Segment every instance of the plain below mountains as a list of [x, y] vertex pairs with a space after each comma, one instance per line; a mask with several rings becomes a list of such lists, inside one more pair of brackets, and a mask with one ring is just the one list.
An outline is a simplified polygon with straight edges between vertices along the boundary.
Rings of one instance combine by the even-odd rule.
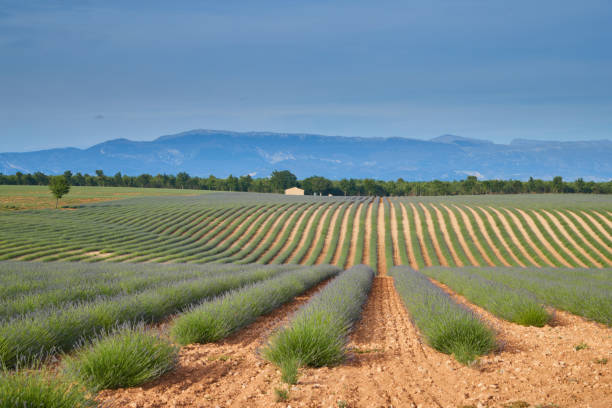
[[164, 136], [148, 142], [131, 141], [126, 139], [111, 140], [86, 149], [66, 148], [20, 153], [0, 153], [0, 172], [5, 174], [42, 172], [46, 174], [60, 174], [66, 170], [92, 174], [99, 168], [109, 175], [119, 172], [130, 175], [186, 172], [193, 176], [207, 176], [212, 174], [218, 177], [249, 175], [256, 177], [266, 177], [274, 170], [290, 170], [300, 178], [318, 175], [333, 179], [358, 178], [421, 180], [456, 180], [471, 175], [484, 179], [516, 179], [525, 180], [530, 177], [548, 179], [558, 175], [570, 181], [579, 178], [587, 180], [604, 181], [612, 179], [612, 140], [566, 142], [550, 141], [516, 140], [507, 145], [450, 135], [445, 135], [429, 140], [402, 138], [371, 138], [253, 132], [245, 133], [210, 130], [194, 130], [174, 135]]

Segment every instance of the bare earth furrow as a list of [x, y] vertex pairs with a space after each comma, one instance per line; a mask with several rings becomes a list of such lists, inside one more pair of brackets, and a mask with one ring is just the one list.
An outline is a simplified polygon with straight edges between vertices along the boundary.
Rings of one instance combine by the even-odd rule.
[[[266, 214], [268, 210], [264, 208], [260, 208], [260, 209], [247, 216], [244, 220], [236, 225], [233, 223], [228, 226], [221, 234], [232, 231], [228, 234], [212, 248], [208, 250], [201, 253], [200, 256], [201, 257], [209, 256], [217, 252], [216, 248], [226, 245], [226, 244], [231, 245], [230, 242], [234, 243], [240, 239], [238, 234], [241, 229], [247, 225], [253, 225], [262, 217]], [[148, 262], [155, 262], [154, 259]]]
[[290, 226], [297, 214], [297, 212], [288, 220], [286, 224], [278, 234], [270, 247], [270, 250], [276, 247], [280, 244], [280, 240], [288, 229], [291, 228], [288, 239], [281, 245], [278, 249], [276, 253], [267, 263], [273, 264], [280, 254], [281, 254], [289, 247], [295, 238], [299, 230], [300, 225], [303, 223], [305, 218], [314, 205], [315, 204], [311, 204], [300, 214], [292, 228], [291, 226]]
[[[316, 228], [313, 224], [318, 215], [326, 207], [323, 205], [319, 205], [309, 218], [306, 225], [305, 230], [304, 228], [301, 238], [300, 236], [300, 241], [297, 246], [293, 249], [292, 253], [288, 256], [284, 263], [291, 263], [296, 253], [302, 249], [312, 228]], [[291, 242], [291, 240], [288, 241]]]
[[[598, 268], [602, 268], [603, 266], [600, 262], [596, 260], [580, 245], [574, 240], [572, 236], [559, 221], [559, 219], [553, 214], [545, 210], [541, 211], [553, 220], [559, 231], [570, 244], [579, 251], [581, 255]], [[575, 234], [581, 238], [581, 242], [587, 242], [575, 229], [571, 229]], [[571, 227], [570, 223], [568, 223], [569, 219], [565, 218], [565, 219], [561, 218]], [[589, 246], [593, 249], [595, 247]]]
[[371, 233], [372, 227], [371, 216], [373, 208], [373, 201], [369, 201], [366, 213], [365, 229], [364, 244], [363, 261], [362, 263], [366, 265], [370, 265], [370, 259]]
[[456, 233], [459, 242], [470, 263], [475, 266], [480, 266], [480, 263], [476, 259], [474, 255], [470, 249], [462, 232], [455, 214], [452, 210], [445, 205], [442, 204], [442, 206], [446, 211], [449, 216], [450, 221], [453, 229]]
[[[271, 209], [266, 211], [258, 216], [249, 226], [244, 233], [244, 236], [248, 236], [253, 233], [254, 238], [257, 234], [257, 232], [254, 233], [252, 231], [264, 217], [269, 218], [274, 217], [278, 212], [278, 207]], [[234, 241], [228, 249], [233, 249], [239, 244], [239, 240]], [[263, 228], [266, 222], [261, 223], [260, 228]], [[244, 244], [246, 246], [252, 241], [250, 240]]]
[[[609, 220], [605, 215], [600, 213], [597, 211], [593, 210], [592, 213], [596, 215], [600, 220], [610, 228], [612, 229], [612, 221]], [[610, 215], [610, 212], [607, 212], [608, 215]]]
[[347, 235], [348, 221], [350, 215], [351, 209], [352, 204], [346, 208], [342, 221], [341, 226], [339, 239], [336, 248], [331, 264], [337, 265], [341, 254], [343, 245]]
[[439, 262], [443, 266], [449, 266], [448, 262], [442, 253], [435, 231], [433, 220], [429, 211], [422, 203], [419, 203], [422, 209], [424, 214], [428, 232], [432, 242], [437, 257]]
[[536, 211], [532, 209], [532, 214], [534, 214], [540, 223], [544, 228], [548, 234], [552, 237], [553, 241], [577, 264], [581, 267], [587, 268], [585, 267], [589, 267], [581, 261], [576, 255], [567, 248], [552, 229], [548, 221], [540, 214]]
[[476, 222], [479, 229], [485, 240], [495, 255], [504, 266], [511, 266], [511, 264], [504, 258], [499, 250], [495, 244], [494, 244], [492, 239], [487, 230], [483, 220], [478, 212], [471, 207], [467, 206], [466, 207], [472, 214]]
[[387, 266], [385, 250], [385, 237], [386, 231], [385, 220], [384, 203], [382, 198], [380, 198], [378, 209], [377, 218], [377, 267], [379, 276], [385, 276], [387, 272]]
[[[449, 231], [447, 227], [446, 222], [442, 213], [437, 206], [432, 204], [432, 208], [434, 209], [437, 218], [440, 225], [442, 234], [447, 246], [456, 265], [460, 267], [465, 265], [464, 264], [458, 255], [456, 249], [453, 245], [450, 236]], [[454, 231], [459, 232], [459, 228]]]
[[396, 210], [393, 202], [389, 200], [390, 217], [391, 225], [391, 231], [393, 260], [394, 265], [400, 265], [401, 261], [399, 249], [399, 238], [397, 218]]
[[488, 254], [482, 245], [476, 234], [472, 224], [468, 216], [461, 208], [454, 204], [454, 206], [457, 210], [461, 216], [465, 226], [472, 241], [480, 253], [482, 257], [489, 266], [495, 266], [495, 264], [490, 258]]
[[319, 264], [323, 262], [331, 248], [330, 248], [333, 237], [333, 232], [337, 222], [338, 222], [338, 218], [342, 208], [342, 206], [338, 206], [334, 212], [325, 238], [325, 242], [322, 250], [315, 263], [315, 264]]
[[413, 203], [410, 203], [412, 211], [413, 212], [417, 235], [424, 260], [426, 266], [432, 266], [432, 262], [428, 251], [425, 242], [424, 232], [422, 224], [420, 215], [416, 207]]
[[542, 267], [531, 255], [522, 244], [514, 232], [511, 225], [506, 218], [503, 213], [502, 213], [497, 209], [493, 207], [489, 206], [489, 207], [498, 217], [502, 223], [503, 226], [507, 232], [511, 239], [514, 245], [520, 250], [523, 255], [529, 262], [537, 267]]
[[570, 267], [574, 267], [566, 260], [561, 256], [544, 236], [534, 221], [529, 214], [524, 211], [520, 209], [516, 209], [527, 224], [530, 229], [536, 236], [540, 242], [549, 253], [558, 261], [565, 266]]
[[304, 266], [311, 257], [313, 252], [318, 245], [320, 241], [325, 239], [322, 233], [323, 228], [326, 222], [327, 218], [331, 216], [330, 212], [334, 207], [330, 205], [325, 210], [321, 217], [321, 221], [316, 227], [315, 236], [312, 244], [300, 262]]
[[398, 206], [400, 207], [402, 214], [402, 220], [404, 236], [405, 241], [406, 245], [406, 249], [408, 254], [410, 265], [413, 269], [418, 269], [418, 263], [417, 263], [413, 249], [413, 245], [411, 236], [410, 231], [409, 221], [407, 211], [403, 203], [399, 203]]
[[585, 211], [581, 211], [582, 214], [595, 226], [608, 241], [612, 242], [612, 235], [609, 234], [607, 230], [603, 227], [599, 221], [595, 219], [592, 215]]
[[[608, 248], [611, 250], [607, 253], [612, 255], [612, 248], [603, 241], [592, 229], [583, 219], [573, 212], [568, 210], [567, 212], [571, 215], [574, 220], [585, 230], [587, 234], [603, 248]], [[596, 250], [596, 252], [610, 264], [612, 264], [612, 260], [606, 255]], [[558, 213], [564, 215], [559, 210]]]
[[269, 379], [276, 376], [276, 367], [260, 358], [256, 351], [266, 339], [279, 327], [287, 323], [294, 313], [328, 282], [324, 282], [267, 315], [262, 316], [244, 329], [217, 343], [187, 345], [181, 349], [177, 366], [174, 370], [158, 379], [148, 383], [146, 387], [122, 389], [114, 391], [104, 391], [97, 397], [111, 407], [123, 407], [136, 406], [148, 408], [174, 406], [179, 407], [241, 407], [252, 406], [259, 400], [256, 406], [267, 405], [266, 400], [273, 398], [273, 389], [269, 385]]
[[360, 202], [356, 211], [354, 219], [353, 226], [349, 252], [347, 259], [347, 264], [345, 268], [348, 269], [354, 265], [354, 260], [355, 254], [357, 250], [357, 244], [359, 233], [360, 226], [359, 219], [360, 221], [361, 212], [363, 208], [363, 202]]
[[524, 238], [526, 242], [537, 255], [543, 261], [550, 266], [554, 267], [555, 265], [549, 258], [540, 248], [530, 237], [528, 233], [519, 219], [515, 213], [506, 208], [502, 208], [505, 212], [510, 218]]
[[[270, 228], [251, 252], [256, 252], [262, 248], [270, 238], [274, 231], [278, 225], [283, 219], [289, 211], [295, 212], [296, 208], [295, 206], [290, 206], [292, 207], [287, 208], [280, 214], [276, 218], [270, 217], [269, 221], [270, 220], [274, 219], [272, 226]], [[255, 234], [254, 239], [257, 239], [259, 234]], [[266, 220], [266, 225], [268, 222]]]
[[502, 244], [502, 245], [516, 263], [524, 268], [526, 266], [516, 255], [504, 238], [502, 233], [491, 214], [483, 208], [479, 207], [480, 210], [483, 211], [488, 222], [498, 239]]

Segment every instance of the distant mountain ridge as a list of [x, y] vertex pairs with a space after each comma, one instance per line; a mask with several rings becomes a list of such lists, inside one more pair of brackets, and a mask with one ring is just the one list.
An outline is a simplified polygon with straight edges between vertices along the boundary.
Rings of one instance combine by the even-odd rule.
[[236, 176], [250, 174], [256, 177], [267, 177], [273, 169], [293, 171], [299, 178], [318, 175], [334, 179], [349, 178], [362, 178], [420, 180], [453, 180], [472, 175], [485, 179], [516, 179], [525, 180], [530, 177], [548, 179], [558, 175], [570, 181], [581, 177], [586, 180], [605, 181], [612, 179], [612, 140], [564, 142], [516, 139], [507, 145], [453, 135], [444, 135], [428, 140], [401, 138], [372, 138], [260, 132], [240, 132], [209, 130], [192, 130], [187, 132], [163, 136], [151, 141], [133, 141], [126, 139], [109, 140], [86, 149], [64, 148], [21, 153], [0, 153], [0, 173], [9, 174], [41, 171], [47, 174], [59, 174], [66, 170], [93, 174], [98, 168], [111, 175], [119, 171], [128, 175], [188, 172], [191, 176], [207, 176], [211, 174], [222, 178], [232, 174]]

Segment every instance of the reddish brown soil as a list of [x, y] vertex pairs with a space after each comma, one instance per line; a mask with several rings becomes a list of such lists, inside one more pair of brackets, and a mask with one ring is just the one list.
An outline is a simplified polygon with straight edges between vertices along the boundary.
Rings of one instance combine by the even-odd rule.
[[[274, 217], [277, 212], [278, 214], [278, 208], [266, 209], [263, 213], [262, 213], [254, 220], [250, 223], [248, 228], [244, 231], [244, 236], [248, 236], [250, 234], [257, 224], [264, 217], [269, 219]], [[240, 239], [236, 239], [230, 246], [228, 249], [232, 249], [237, 246]], [[266, 224], [267, 220], [260, 225], [259, 230]], [[246, 246], [251, 241], [253, 237], [257, 236], [256, 232], [249, 242], [245, 243]], [[240, 229], [242, 225], [237, 228]]]
[[556, 266], [543, 252], [538, 246], [530, 237], [515, 213], [506, 208], [504, 208], [505, 211], [512, 220], [514, 224], [519, 230], [525, 239], [525, 240], [539, 257], [543, 260], [550, 266]]
[[426, 206], [421, 203], [419, 203], [422, 208], [424, 214], [427, 227], [429, 235], [431, 239], [434, 249], [439, 261], [441, 266], [449, 266], [448, 262], [442, 253], [435, 231], [435, 228], [431, 214]]
[[540, 241], [545, 248], [550, 253], [563, 265], [567, 267], [574, 267], [561, 256], [544, 236], [529, 214], [522, 210], [516, 209], [520, 214], [526, 222], [528, 226]]
[[330, 264], [337, 265], [341, 254], [343, 245], [345, 240], [347, 236], [348, 222], [351, 211], [351, 207], [355, 204], [350, 204], [345, 210], [340, 229], [340, 233], [336, 248], [335, 249], [334, 255]]
[[285, 261], [284, 263], [288, 263], [292, 262], [297, 252], [303, 247], [311, 229], [316, 227], [313, 226], [314, 221], [320, 212], [324, 210], [326, 206], [322, 205], [316, 208], [316, 209], [309, 218], [301, 236], [298, 245], [294, 249], [290, 255]]
[[[573, 213], [568, 211], [571, 215], [572, 219], [568, 217], [563, 213], [557, 210], [557, 214], [562, 217], [575, 232], [578, 233], [578, 229], [572, 220], [574, 219], [582, 228], [591, 239], [595, 240], [601, 247], [605, 248], [608, 246], [601, 239], [590, 227], [584, 220]], [[591, 243], [586, 236], [582, 238], [586, 244], [610, 265], [612, 265], [612, 260], [607, 255], [602, 253], [598, 248], [591, 244]]]
[[402, 223], [407, 250], [410, 264], [413, 269], [418, 269], [418, 263], [417, 263], [413, 249], [412, 238], [410, 232], [410, 228], [407, 211], [405, 205], [402, 203], [398, 203], [398, 207], [402, 208], [401, 209], [402, 215]]
[[239, 238], [237, 235], [238, 231], [246, 225], [250, 225], [245, 232], [252, 228], [253, 225], [260, 219], [266, 215], [268, 211], [264, 209], [262, 210], [260, 209], [248, 215], [245, 219], [238, 223], [232, 223], [226, 228], [232, 232], [228, 235], [218, 243], [218, 247], [224, 245], [230, 240], [235, 240]]
[[532, 212], [546, 231], [552, 238], [555, 243], [577, 264], [581, 267], [585, 268], [589, 267], [581, 261], [576, 255], [569, 250], [559, 238], [556, 233], [552, 229], [547, 219], [544, 218], [541, 214], [536, 211], [532, 211]]
[[[564, 237], [575, 249], [579, 251], [581, 255], [591, 262], [594, 265], [599, 268], [603, 268], [603, 265], [592, 257], [585, 249], [574, 240], [572, 236], [559, 221], [557, 217], [553, 214], [545, 210], [541, 211], [553, 220], [551, 221], [555, 224], [559, 231]], [[577, 236], [582, 236], [574, 229], [571, 230], [579, 235]], [[569, 221], [565, 216], [565, 222]], [[580, 241], [585, 242], [585, 240], [583, 239]]]
[[[300, 227], [302, 223], [307, 223], [308, 220], [305, 220], [305, 218], [312, 209], [314, 204], [309, 206], [302, 212], [294, 225], [291, 230], [288, 237], [276, 254], [268, 263], [273, 263], [286, 249], [295, 240], [298, 233]], [[295, 216], [295, 215], [288, 220], [287, 224], [283, 227], [270, 247], [270, 248], [274, 248], [279, 242], [282, 237], [286, 231], [289, 225]], [[298, 240], [302, 237], [297, 237]]]
[[370, 259], [371, 233], [372, 225], [371, 216], [373, 209], [373, 201], [369, 201], [367, 205], [366, 217], [365, 224], [364, 247], [363, 252], [363, 259], [362, 263], [366, 265], [370, 265]]
[[467, 244], [466, 238], [463, 234], [458, 222], [456, 215], [450, 208], [443, 204], [440, 205], [446, 210], [449, 217], [450, 222], [453, 229], [457, 236], [458, 241], [467, 257], [471, 265], [480, 266], [479, 262], [478, 262]]
[[382, 198], [380, 198], [378, 209], [376, 216], [377, 222], [377, 272], [379, 276], [385, 276], [387, 273], [387, 266], [385, 250], [386, 249], [385, 244], [386, 229], [385, 220], [384, 207], [384, 203]]
[[499, 261], [505, 266], [511, 266], [509, 262], [503, 257], [501, 253], [497, 247], [493, 242], [479, 213], [471, 207], [467, 206], [466, 208], [471, 212], [476, 222], [479, 229], [485, 240]]
[[[609, 220], [605, 215], [593, 210], [592, 212], [598, 217], [610, 228], [612, 228], [612, 221]], [[611, 213], [608, 211], [606, 212], [608, 216], [611, 216]]]
[[315, 237], [312, 244], [301, 261], [300, 264], [305, 264], [310, 258], [314, 250], [317, 246], [320, 240], [326, 238], [322, 234], [323, 227], [328, 217], [330, 212], [333, 207], [331, 205], [326, 208], [324, 213], [322, 214], [321, 221], [317, 226], [315, 233]]
[[481, 255], [485, 261], [490, 266], [495, 266], [494, 262], [490, 258], [482, 245], [475, 232], [472, 224], [469, 218], [465, 212], [461, 208], [454, 204], [454, 206], [457, 210], [461, 216], [465, 226], [472, 241], [479, 251]]
[[274, 256], [267, 263], [273, 263], [280, 254], [282, 254], [295, 238], [299, 229], [300, 224], [301, 224], [313, 205], [309, 205], [298, 217], [297, 213], [297, 212], [291, 215], [287, 221], [287, 222], [281, 229], [278, 234], [275, 238], [272, 243], [262, 256], [267, 252], [279, 245], [281, 239], [289, 227], [292, 221], [297, 217], [297, 219], [289, 234], [289, 236], [284, 243], [282, 243], [280, 248]]
[[502, 234], [500, 229], [491, 215], [485, 208], [479, 207], [482, 212], [484, 213], [487, 220], [493, 231], [496, 235], [499, 241], [506, 250], [517, 264], [523, 267], [527, 266], [516, 256], [514, 251], [510, 247], [504, 238]]
[[390, 217], [391, 233], [392, 244], [393, 252], [392, 250], [393, 255], [393, 259], [394, 265], [400, 265], [401, 263], [400, 255], [399, 250], [399, 243], [398, 238], [399, 240], [398, 226], [396, 210], [393, 202], [389, 200]]
[[[592, 215], [591, 216], [588, 212], [582, 211], [580, 212], [593, 224], [608, 241], [612, 241], [612, 237], [601, 224], [598, 220], [594, 219]], [[605, 218], [604, 218], [600, 215], [601, 218], [605, 220]]]
[[[259, 242], [253, 250], [254, 253], [259, 250], [268, 240], [278, 225], [288, 212], [289, 211], [295, 212], [296, 208], [292, 206], [282, 211], [282, 213], [275, 217], [271, 217], [266, 221], [264, 225], [267, 225], [272, 219], [274, 220], [272, 225], [263, 238]], [[256, 235], [252, 238], [256, 238], [258, 234], [254, 234]], [[262, 224], [262, 228], [264, 227]]]
[[360, 202], [356, 211], [355, 216], [353, 222], [353, 226], [349, 252], [347, 259], [347, 263], [346, 268], [348, 269], [354, 265], [354, 259], [357, 248], [357, 243], [359, 231], [359, 224], [362, 208], [363, 210], [363, 202]]
[[[446, 244], [455, 263], [455, 265], [460, 267], [465, 265], [463, 263], [457, 254], [456, 250], [452, 243], [447, 225], [442, 213], [437, 206], [432, 204], [432, 208], [433, 208], [436, 214], [441, 231]], [[459, 228], [454, 231], [459, 232]]]
[[494, 212], [502, 223], [504, 228], [510, 237], [510, 238], [513, 243], [521, 252], [526, 259], [532, 264], [538, 267], [542, 266], [529, 254], [529, 253], [522, 244], [514, 232], [510, 224], [502, 212], [495, 208], [490, 206], [489, 208]]
[[[143, 387], [101, 392], [99, 400], [113, 407], [445, 407], [501, 407], [513, 402], [524, 401], [530, 404], [554, 404], [559, 407], [579, 407], [608, 408], [612, 405], [612, 374], [609, 364], [601, 364], [602, 359], [612, 359], [612, 329], [557, 311], [555, 326], [540, 328], [518, 326], [501, 320], [455, 296], [478, 314], [498, 332], [503, 344], [502, 350], [482, 358], [471, 367], [463, 366], [450, 357], [434, 350], [424, 344], [406, 312], [390, 277], [377, 277], [360, 321], [351, 337], [349, 358], [342, 364], [332, 368], [302, 369], [297, 385], [290, 387], [289, 402], [276, 402], [274, 388], [288, 389], [281, 382], [277, 368], [259, 357], [257, 351], [275, 328], [287, 321], [288, 316], [306, 300], [305, 296], [262, 318], [225, 341], [215, 344], [188, 346], [181, 351], [179, 366], [176, 370]], [[576, 351], [575, 346], [586, 342], [587, 348]]]
[[327, 255], [328, 251], [333, 250], [329, 247], [331, 247], [331, 243], [333, 236], [333, 232], [338, 219], [340, 213], [343, 206], [341, 205], [336, 208], [332, 216], [325, 238], [324, 245], [315, 263], [315, 264], [319, 264], [323, 262], [323, 261]]
[[423, 258], [426, 266], [431, 266], [432, 262], [428, 251], [424, 241], [424, 234], [421, 219], [416, 207], [413, 203], [410, 203], [414, 217], [415, 224], [417, 237], [419, 241], [419, 245], [422, 250]]

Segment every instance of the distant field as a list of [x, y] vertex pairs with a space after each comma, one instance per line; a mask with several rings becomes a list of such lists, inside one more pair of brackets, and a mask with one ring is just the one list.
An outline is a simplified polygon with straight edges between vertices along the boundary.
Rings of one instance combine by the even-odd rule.
[[[239, 193], [209, 193], [175, 190], [100, 188], [79, 190], [75, 188], [71, 203], [93, 201], [72, 211], [40, 210], [4, 212], [0, 216], [3, 227], [0, 233], [0, 259], [52, 261], [191, 263], [334, 264], [345, 268], [360, 263], [369, 264], [380, 273], [393, 265], [408, 265], [418, 269], [429, 266], [472, 266], [603, 267], [612, 266], [612, 197], [591, 195], [546, 195], [402, 198], [342, 197], [293, 197], [269, 194]], [[37, 194], [44, 195], [44, 188], [30, 190], [29, 205], [37, 207]], [[118, 201], [99, 202], [131, 196], [141, 196]], [[154, 199], [145, 196], [154, 193], [159, 196]]]
[[[140, 197], [197, 195], [206, 194], [208, 191], [196, 190], [188, 190], [118, 187], [88, 187], [72, 186], [69, 194], [60, 200], [60, 206], [65, 207], [73, 207], [88, 203], [122, 199], [132, 197]], [[35, 209], [55, 208], [55, 199], [52, 195], [47, 186], [22, 186], [0, 185], [0, 211]]]

